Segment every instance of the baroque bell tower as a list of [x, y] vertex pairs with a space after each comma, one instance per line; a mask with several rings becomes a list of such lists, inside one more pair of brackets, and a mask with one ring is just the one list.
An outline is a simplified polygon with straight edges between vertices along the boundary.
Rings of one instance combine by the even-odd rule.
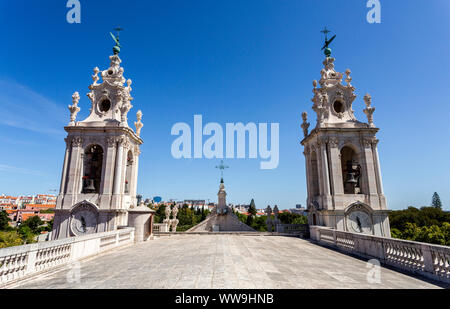
[[[89, 87], [90, 91], [87, 95], [91, 102], [90, 114], [85, 120], [77, 122], [76, 117], [80, 110], [78, 106], [80, 97], [77, 91], [72, 97], [73, 103], [69, 108], [71, 115], [69, 124], [64, 128], [67, 133], [65, 154], [59, 195], [57, 199], [56, 211], [52, 239], [58, 239], [114, 230], [118, 227], [127, 225], [128, 215], [128, 210], [136, 204], [136, 196], [138, 169], [138, 161], [140, 153], [140, 146], [143, 142], [139, 135], [143, 126], [141, 112], [137, 112], [136, 132], [128, 126], [127, 115], [132, 107], [131, 103], [133, 99], [130, 94], [132, 90], [130, 79], [126, 80], [123, 75], [124, 70], [121, 66], [119, 38], [113, 36], [116, 42], [114, 49], [114, 55], [110, 56], [110, 67], [101, 72], [98, 68], [94, 68], [93, 82]], [[101, 83], [99, 73], [101, 73]]]
[[326, 57], [319, 82], [313, 80], [313, 109], [317, 116], [317, 122], [315, 128], [308, 133], [309, 125], [306, 112], [302, 113], [303, 122], [302, 127], [305, 138], [300, 142], [304, 146], [307, 180], [307, 202], [309, 221], [310, 225], [325, 226], [344, 231], [390, 237], [390, 230], [386, 200], [384, 195], [378, 151], [376, 133], [380, 130], [374, 124], [373, 119], [374, 107], [372, 107], [371, 96], [367, 94], [364, 98], [366, 107], [363, 111], [367, 116], [369, 122], [363, 123], [356, 119], [352, 105], [356, 98], [349, 69], [345, 73], [345, 85], [343, 84], [344, 74], [336, 71], [334, 65], [335, 59], [331, 57], [331, 50], [328, 46], [334, 37], [330, 40], [325, 39], [325, 53]]

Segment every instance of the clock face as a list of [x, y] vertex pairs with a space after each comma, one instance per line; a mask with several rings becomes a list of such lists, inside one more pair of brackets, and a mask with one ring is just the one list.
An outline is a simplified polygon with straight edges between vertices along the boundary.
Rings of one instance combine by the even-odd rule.
[[97, 214], [90, 206], [84, 205], [77, 208], [73, 213], [71, 219], [71, 229], [73, 233], [77, 236], [81, 236], [95, 233], [97, 228]]
[[349, 231], [358, 233], [371, 234], [372, 230], [372, 226], [370, 217], [366, 212], [362, 211], [352, 211], [347, 217], [347, 226]]

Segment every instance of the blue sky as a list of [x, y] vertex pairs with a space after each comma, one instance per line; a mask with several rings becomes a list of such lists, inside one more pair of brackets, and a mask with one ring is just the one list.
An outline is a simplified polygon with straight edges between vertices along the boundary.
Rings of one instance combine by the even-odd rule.
[[67, 24], [66, 19], [66, 1], [39, 1], [17, 0], [0, 2], [0, 24], [2, 31], [0, 82], [0, 192], [15, 194], [43, 193], [59, 187], [64, 150], [64, 127], [69, 121], [68, 105], [75, 90], [81, 95], [79, 120], [87, 116], [90, 105], [86, 96], [94, 67], [107, 69], [113, 43], [108, 33], [118, 24], [125, 29], [120, 39], [123, 45], [121, 56], [126, 77], [133, 80], [134, 107], [129, 118], [130, 125], [138, 108], [144, 112], [143, 140], [138, 191], [148, 197], [159, 195], [166, 199], [216, 199], [219, 177], [216, 160], [174, 160], [170, 151], [174, 137], [169, 133], [176, 122], [192, 123], [194, 114], [202, 114], [204, 122], [231, 122], [280, 123], [280, 164], [276, 170], [259, 170], [260, 160], [229, 160], [225, 178], [230, 203], [249, 203], [253, 197], [258, 207], [277, 204], [284, 209], [306, 200], [305, 164], [301, 145], [301, 112], [305, 110], [311, 115], [312, 79], [319, 79], [324, 56], [320, 50], [323, 39], [320, 31], [325, 25], [338, 35], [332, 47], [337, 69], [342, 72], [350, 68], [358, 97], [353, 106], [359, 119], [365, 121], [362, 96], [367, 92], [371, 93], [376, 111], [374, 116], [375, 124], [381, 128], [379, 150], [385, 190], [390, 209], [400, 209], [410, 205], [429, 205], [433, 192], [438, 191], [446, 208], [450, 210], [450, 146], [448, 112], [449, 100], [450, 4], [449, 0], [382, 0], [382, 24], [369, 24], [366, 20], [366, 0], [278, 1], [269, 0], [189, 1], [93, 1], [81, 0], [82, 10], [81, 24]]

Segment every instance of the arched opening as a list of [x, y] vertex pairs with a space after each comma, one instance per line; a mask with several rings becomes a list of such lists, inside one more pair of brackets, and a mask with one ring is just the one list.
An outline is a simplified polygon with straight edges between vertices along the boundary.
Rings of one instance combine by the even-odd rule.
[[133, 154], [130, 149], [127, 155], [126, 173], [125, 184], [124, 192], [125, 194], [129, 194], [130, 193], [130, 189], [132, 177], [133, 158]]
[[85, 150], [84, 159], [84, 163], [83, 184], [82, 193], [100, 193], [100, 187], [102, 174], [103, 154], [103, 150], [101, 146], [97, 145], [91, 145]]
[[103, 99], [100, 103], [99, 108], [101, 112], [105, 112], [104, 113], [109, 111], [111, 107], [111, 101], [108, 99]]
[[316, 214], [313, 214], [312, 218], [313, 220], [312, 219], [313, 223], [313, 226], [316, 226], [317, 224], [317, 219]]
[[361, 194], [361, 166], [359, 162], [359, 157], [355, 151], [350, 147], [346, 146], [341, 149], [341, 165], [343, 178], [344, 190], [344, 194]]
[[339, 114], [339, 113], [343, 113], [345, 111], [345, 107], [343, 103], [341, 101], [337, 100], [336, 100], [333, 105], [333, 108], [335, 112]]
[[313, 196], [317, 196], [320, 195], [319, 182], [318, 165], [318, 161], [317, 156], [315, 151], [313, 151], [311, 155], [311, 176], [312, 192]]

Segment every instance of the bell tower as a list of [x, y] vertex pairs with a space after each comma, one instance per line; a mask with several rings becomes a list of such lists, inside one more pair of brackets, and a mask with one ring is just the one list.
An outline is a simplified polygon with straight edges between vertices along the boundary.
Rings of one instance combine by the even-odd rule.
[[[70, 123], [64, 128], [67, 133], [65, 154], [60, 189], [57, 201], [55, 218], [52, 238], [57, 239], [113, 230], [120, 226], [127, 226], [128, 210], [136, 204], [136, 194], [140, 146], [143, 142], [140, 137], [142, 113], [137, 112], [136, 132], [128, 126], [127, 115], [132, 107], [131, 87], [132, 81], [123, 77], [124, 69], [120, 66], [121, 60], [119, 56], [120, 46], [117, 38], [113, 36], [116, 41], [114, 49], [114, 55], [110, 56], [110, 67], [101, 72], [98, 68], [94, 68], [93, 82], [89, 87], [90, 91], [87, 95], [91, 102], [90, 114], [85, 120], [77, 122], [76, 117], [80, 110], [78, 106], [80, 97], [77, 91], [72, 97], [74, 103], [69, 106], [70, 114]], [[99, 73], [101, 73], [101, 83]]]
[[[331, 50], [328, 46], [335, 36], [329, 42], [326, 38], [324, 49], [326, 57], [319, 82], [313, 80], [313, 109], [317, 116], [316, 126], [310, 133], [307, 112], [302, 113], [303, 122], [302, 126], [304, 137], [301, 143], [304, 147], [307, 179], [307, 202], [309, 221], [310, 225], [317, 225], [330, 227], [338, 230], [390, 237], [390, 231], [386, 199], [384, 195], [376, 135], [379, 130], [373, 123], [373, 114], [376, 108], [372, 107], [371, 97], [367, 94], [364, 98], [366, 107], [363, 111], [367, 116], [368, 122], [364, 123], [357, 120], [352, 109], [356, 96], [354, 92], [350, 70], [346, 70], [345, 75], [336, 71], [334, 65], [335, 59], [331, 57]], [[344, 78], [346, 85], [342, 84]]]

